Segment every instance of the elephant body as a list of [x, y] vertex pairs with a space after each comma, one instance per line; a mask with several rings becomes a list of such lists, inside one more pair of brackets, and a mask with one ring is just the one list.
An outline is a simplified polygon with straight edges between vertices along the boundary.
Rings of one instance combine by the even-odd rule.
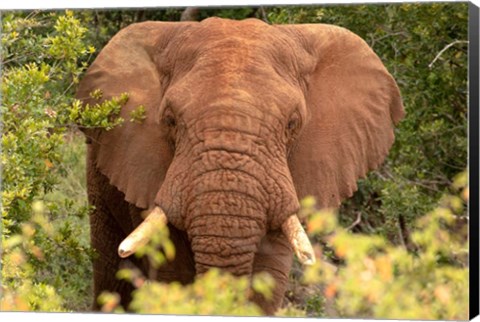
[[140, 105], [146, 108], [146, 119], [140, 124], [127, 121], [113, 130], [83, 129], [88, 141], [88, 200], [95, 208], [90, 217], [92, 243], [99, 255], [94, 264], [95, 297], [103, 290], [118, 291], [122, 296], [122, 303], [127, 306], [132, 286], [115, 278], [115, 273], [121, 266], [133, 264], [150, 276], [148, 263], [129, 257], [122, 260], [117, 254], [117, 246], [144, 221], [140, 212], [154, 208], [163, 210], [176, 250], [176, 258], [160, 268], [154, 275], [159, 280], [189, 282], [212, 267], [218, 267], [237, 275], [251, 276], [257, 272], [267, 272], [275, 278], [274, 298], [268, 301], [256, 293], [252, 298], [269, 314], [273, 314], [282, 303], [295, 248], [284, 225], [299, 211], [299, 199], [313, 194], [321, 207], [335, 207], [356, 190], [356, 180], [381, 164], [394, 139], [393, 126], [403, 117], [403, 109], [397, 85], [377, 56], [360, 38], [342, 28], [326, 25], [298, 25], [272, 26], [255, 19], [240, 21], [213, 18], [202, 21], [181, 23], [149, 22], [131, 25], [119, 32], [101, 52], [82, 80], [77, 95], [84, 103], [93, 104], [97, 101], [88, 94], [100, 88], [104, 100], [128, 91], [129, 98], [120, 115], [127, 120], [130, 112]]

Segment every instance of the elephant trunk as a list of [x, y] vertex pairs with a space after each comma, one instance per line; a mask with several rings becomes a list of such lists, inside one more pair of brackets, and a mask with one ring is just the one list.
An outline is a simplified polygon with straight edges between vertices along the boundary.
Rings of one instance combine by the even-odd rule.
[[[235, 275], [250, 275], [252, 271], [254, 255], [257, 251], [261, 235], [259, 234], [241, 237], [241, 233], [235, 235], [235, 227], [255, 225], [255, 223], [244, 220], [231, 220], [236, 223], [226, 229], [219, 226], [216, 216], [207, 216], [192, 223], [191, 234], [192, 248], [196, 265], [196, 271], [200, 274], [206, 272], [209, 268], [216, 267], [229, 272]], [[209, 224], [210, 221], [215, 223]]]
[[209, 268], [216, 267], [236, 275], [251, 275], [252, 271], [254, 256], [257, 251], [261, 238], [266, 234], [265, 213], [260, 203], [238, 192], [230, 191], [221, 192], [206, 192], [196, 199], [190, 207], [187, 225], [187, 232], [190, 239], [196, 265], [196, 269], [199, 274], [206, 272]]

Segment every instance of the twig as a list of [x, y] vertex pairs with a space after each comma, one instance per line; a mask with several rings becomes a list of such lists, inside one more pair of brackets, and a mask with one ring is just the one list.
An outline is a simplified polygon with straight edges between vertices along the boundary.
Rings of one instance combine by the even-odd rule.
[[180, 21], [198, 21], [200, 10], [198, 7], [188, 7], [182, 12], [181, 16]]
[[350, 230], [356, 226], [361, 222], [361, 212], [359, 212], [361, 211], [357, 212], [357, 217], [355, 221], [356, 222], [354, 222], [346, 229], [349, 230]]
[[370, 46], [373, 48], [376, 43], [381, 41], [384, 39], [391, 37], [402, 35], [406, 37], [409, 35], [405, 32], [403, 31], [399, 31], [401, 32], [390, 33], [378, 38], [374, 38], [371, 34], [370, 37], [372, 42]]
[[432, 62], [427, 66], [430, 68], [432, 68], [433, 64], [438, 60], [443, 53], [451, 47], [457, 44], [464, 43], [469, 43], [469, 41], [457, 40], [453, 42], [444, 47], [436, 56]]
[[270, 23], [268, 19], [268, 17], [265, 10], [263, 6], [260, 6], [258, 10], [260, 11], [262, 16], [262, 20], [267, 23]]
[[398, 223], [397, 227], [398, 227], [399, 238], [402, 245], [404, 249], [408, 251], [408, 248], [405, 241], [406, 240], [404, 235], [402, 231], [402, 226], [399, 219]]
[[417, 245], [415, 244], [411, 238], [411, 236], [406, 224], [405, 219], [405, 218], [402, 214], [398, 214], [398, 225], [400, 238], [402, 246], [409, 252], [416, 252], [418, 249]]

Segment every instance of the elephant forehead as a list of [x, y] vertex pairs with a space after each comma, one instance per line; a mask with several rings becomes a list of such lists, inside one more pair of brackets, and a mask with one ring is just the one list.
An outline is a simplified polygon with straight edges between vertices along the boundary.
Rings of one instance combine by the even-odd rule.
[[171, 64], [187, 72], [195, 67], [205, 68], [207, 66], [218, 74], [222, 72], [248, 72], [257, 74], [263, 72], [271, 74], [272, 70], [283, 73], [282, 78], [297, 71], [300, 58], [298, 46], [293, 39], [280, 30], [258, 20], [250, 20], [238, 21], [222, 19], [207, 19], [189, 29], [180, 35], [175, 41], [175, 45], [169, 53], [170, 61], [174, 60], [178, 63]]
[[[206, 19], [195, 26], [195, 28], [190, 29], [190, 34], [197, 39], [203, 42], [208, 42], [235, 37], [240, 39], [244, 39], [247, 43], [256, 40], [260, 40], [271, 31], [272, 28], [267, 24], [257, 19], [235, 20], [212, 18], [210, 19]], [[201, 36], [201, 38], [197, 37]]]
[[277, 117], [289, 116], [292, 107], [298, 106], [302, 96], [302, 89], [300, 85], [300, 61], [305, 58], [299, 55], [298, 45], [289, 35], [278, 29], [257, 20], [236, 21], [221, 19], [210, 19], [194, 25], [175, 39], [175, 45], [169, 48], [166, 59], [159, 61], [171, 77], [167, 98], [172, 101], [172, 106], [187, 110], [197, 111], [198, 107], [191, 109], [190, 105], [210, 107], [215, 106], [233, 106], [237, 108], [245, 108], [249, 106], [259, 107], [273, 113], [277, 109]]

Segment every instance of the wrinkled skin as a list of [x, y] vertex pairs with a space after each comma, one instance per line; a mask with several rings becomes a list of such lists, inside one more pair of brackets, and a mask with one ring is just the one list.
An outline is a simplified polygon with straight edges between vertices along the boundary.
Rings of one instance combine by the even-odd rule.
[[[336, 207], [356, 190], [356, 180], [381, 164], [394, 139], [393, 126], [403, 117], [403, 109], [397, 86], [378, 58], [362, 40], [344, 29], [326, 25], [271, 26], [255, 19], [235, 21], [213, 18], [197, 23], [150, 22], [132, 25], [116, 35], [102, 51], [82, 81], [77, 96], [86, 103], [96, 103], [88, 94], [99, 87], [105, 99], [127, 91], [131, 96], [121, 114], [127, 121], [113, 130], [85, 129], [88, 145], [88, 191], [90, 203], [96, 207], [91, 216], [92, 244], [99, 254], [94, 263], [95, 297], [103, 290], [118, 291], [122, 296], [122, 304], [128, 305], [131, 286], [115, 279], [115, 272], [122, 266], [135, 265], [148, 274], [148, 264], [132, 258], [122, 259], [117, 255], [117, 246], [142, 220], [139, 212], [159, 205], [166, 213], [171, 236], [177, 250], [175, 259], [160, 268], [156, 275], [159, 280], [188, 283], [211, 267], [218, 267], [237, 275], [251, 275], [262, 270], [270, 273], [276, 282], [273, 300], [267, 301], [256, 293], [253, 298], [267, 314], [272, 314], [281, 306], [293, 257], [291, 246], [279, 228], [285, 219], [299, 210], [299, 199], [313, 194], [321, 207]], [[128, 122], [130, 112], [140, 105], [145, 105], [147, 118], [142, 124]]]

